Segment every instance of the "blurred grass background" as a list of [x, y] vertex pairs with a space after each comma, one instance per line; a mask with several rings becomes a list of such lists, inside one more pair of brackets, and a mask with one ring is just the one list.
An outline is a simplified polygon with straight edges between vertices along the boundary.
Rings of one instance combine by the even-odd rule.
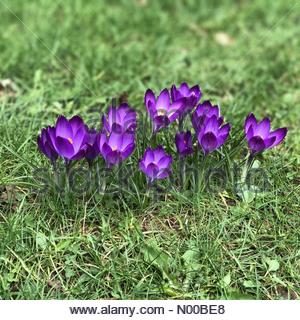
[[[38, 0], [32, 1], [0, 0], [0, 80], [10, 79], [14, 86], [0, 87], [0, 183], [1, 187], [0, 216], [0, 297], [6, 299], [72, 298], [87, 299], [110, 298], [234, 298], [273, 299], [300, 298], [299, 203], [299, 185], [300, 61], [300, 1], [250, 1], [156, 1], [144, 0], [128, 1]], [[252, 110], [258, 117], [271, 116], [273, 127], [288, 126], [289, 131], [286, 143], [266, 155], [262, 164], [270, 174], [272, 191], [250, 203], [226, 203], [220, 195], [205, 195], [186, 201], [176, 199], [150, 204], [143, 208], [133, 203], [127, 205], [116, 203], [91, 203], [78, 199], [67, 208], [56, 199], [42, 201], [31, 197], [29, 176], [33, 174], [29, 163], [47, 163], [36, 149], [35, 140], [39, 130], [44, 125], [53, 123], [57, 115], [62, 113], [68, 116], [79, 113], [86, 119], [94, 116], [100, 105], [105, 108], [111, 97], [128, 96], [129, 104], [142, 111], [144, 91], [149, 87], [156, 91], [183, 81], [201, 86], [205, 98], [220, 104], [227, 121], [231, 122], [236, 130], [242, 129], [244, 118]]]

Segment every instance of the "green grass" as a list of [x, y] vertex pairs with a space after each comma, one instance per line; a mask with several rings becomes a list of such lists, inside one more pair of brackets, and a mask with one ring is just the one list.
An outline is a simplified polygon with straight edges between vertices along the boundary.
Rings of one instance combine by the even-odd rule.
[[[299, 190], [300, 140], [299, 136], [300, 110], [300, 33], [299, 24], [300, 2], [296, 1], [126, 1], [41, 0], [37, 1], [0, 0], [0, 79], [10, 78], [19, 88], [12, 97], [0, 90], [0, 297], [4, 299], [96, 299], [219, 298], [282, 299], [300, 297], [300, 210]], [[39, 196], [31, 191], [39, 184], [34, 174], [35, 167], [49, 167], [48, 161], [37, 151], [36, 137], [41, 127], [53, 123], [60, 113], [69, 116], [80, 113], [86, 121], [98, 121], [100, 108], [105, 109], [110, 98], [127, 94], [129, 103], [138, 110], [143, 111], [143, 93], [149, 87], [156, 91], [182, 81], [200, 85], [205, 98], [220, 104], [227, 121], [233, 123], [234, 129], [228, 142], [222, 150], [227, 156], [216, 153], [210, 157], [210, 164], [218, 164], [222, 159], [230, 162], [244, 160], [247, 143], [236, 143], [245, 117], [251, 110], [259, 118], [270, 115], [273, 127], [288, 126], [289, 132], [285, 144], [265, 153], [260, 160], [260, 166], [267, 171], [270, 184], [268, 192], [261, 193], [252, 201], [242, 201], [229, 187], [225, 191], [192, 193], [189, 197], [173, 191], [158, 200], [136, 192], [108, 196], [81, 194], [68, 199], [52, 192]], [[225, 32], [232, 40], [225, 46], [216, 41], [217, 32]], [[144, 149], [140, 146], [126, 164], [136, 163]], [[144, 181], [140, 174], [138, 182], [142, 188]], [[159, 134], [162, 142], [170, 135]]]

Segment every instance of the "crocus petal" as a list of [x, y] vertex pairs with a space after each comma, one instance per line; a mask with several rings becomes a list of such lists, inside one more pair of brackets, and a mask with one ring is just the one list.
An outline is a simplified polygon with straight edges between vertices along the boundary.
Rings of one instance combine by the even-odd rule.
[[176, 134], [175, 138], [175, 142], [177, 150], [180, 156], [185, 156], [193, 153], [193, 148], [191, 132], [189, 131], [185, 132], [181, 132]]
[[230, 131], [231, 127], [231, 125], [230, 124], [226, 124], [222, 126], [219, 130], [218, 135], [221, 136], [225, 136], [227, 138], [228, 135]]
[[251, 148], [252, 153], [257, 153], [263, 151], [265, 148], [265, 144], [263, 139], [259, 136], [255, 136], [251, 138], [248, 143], [249, 145], [250, 150]]
[[153, 105], [155, 105], [155, 96], [152, 90], [151, 89], [147, 89], [147, 91], [146, 91], [144, 99], [145, 105], [149, 113], [151, 112], [148, 110], [149, 102]]
[[270, 145], [270, 148], [272, 148], [276, 146], [281, 143], [284, 139], [287, 133], [288, 129], [286, 128], [280, 128], [276, 130], [275, 130], [269, 134], [268, 138], [272, 138], [275, 137], [275, 141]]
[[106, 155], [105, 159], [107, 164], [110, 165], [114, 165], [120, 162], [121, 160], [121, 156], [119, 151], [115, 150], [113, 151], [112, 151], [106, 154]]
[[192, 143], [192, 136], [190, 131], [189, 130], [185, 133], [185, 137], [184, 137], [187, 143]]
[[122, 119], [126, 117], [126, 115], [132, 112], [133, 111], [129, 106], [127, 103], [121, 103], [118, 108], [118, 113]]
[[130, 111], [132, 112], [128, 112], [123, 119], [123, 126], [125, 130], [125, 131], [130, 132], [130, 131], [133, 132], [135, 131], [137, 125], [136, 123], [137, 119], [137, 115], [135, 111]]
[[158, 114], [157, 110], [156, 109], [156, 105], [154, 104], [150, 101], [149, 100], [147, 110], [149, 114], [152, 119], [156, 117]]
[[208, 132], [204, 134], [200, 141], [200, 144], [203, 149], [203, 150], [205, 153], [209, 153], [216, 149], [218, 144], [217, 138], [214, 134], [213, 132]]
[[160, 115], [160, 110], [161, 112], [165, 111], [163, 110], [168, 111], [170, 103], [170, 99], [169, 92], [167, 89], [163, 89], [157, 99], [156, 106], [157, 112], [158, 110], [158, 115]]
[[218, 144], [217, 143], [217, 148], [218, 148], [223, 145], [226, 140], [227, 140], [231, 127], [231, 125], [229, 124], [228, 124], [224, 125], [224, 126], [220, 128], [217, 138]]
[[274, 143], [276, 140], [276, 136], [275, 138], [274, 136], [270, 138], [264, 139], [265, 148], [267, 149], [271, 148], [271, 147]]
[[195, 95], [197, 99], [197, 100], [196, 104], [201, 97], [201, 91], [199, 86], [197, 85], [194, 86], [190, 89], [191, 93]]
[[95, 145], [87, 145], [86, 151], [85, 154], [85, 158], [91, 160], [97, 157], [99, 153], [98, 147], [97, 144], [93, 144]]
[[110, 132], [110, 126], [108, 121], [105, 115], [103, 115], [102, 118], [102, 122], [104, 129], [108, 132]]
[[168, 155], [164, 156], [158, 161], [157, 166], [160, 168], [165, 168], [169, 167], [172, 162], [172, 156]]
[[227, 138], [227, 136], [218, 136], [217, 139], [217, 148], [221, 147], [225, 142]]
[[122, 142], [123, 138], [122, 134], [116, 133], [117, 132], [112, 132], [109, 137], [108, 142], [108, 143], [112, 150], [121, 150]]
[[85, 127], [80, 127], [77, 132], [75, 136], [73, 138], [73, 144], [74, 152], [77, 153], [85, 141], [86, 137], [86, 131]]
[[155, 179], [159, 171], [158, 166], [156, 164], [152, 163], [150, 163], [146, 168], [146, 174], [149, 178], [154, 179]]
[[45, 154], [46, 154], [44, 146], [44, 141], [43, 143], [42, 138], [40, 134], [37, 139], [38, 146], [41, 152]]
[[205, 133], [210, 132], [214, 133], [214, 135], [217, 135], [219, 126], [218, 120], [216, 116], [212, 116], [211, 118], [207, 119], [206, 123], [205, 124]]
[[178, 99], [182, 97], [179, 91], [177, 90], [176, 85], [172, 85], [171, 90], [171, 97], [173, 102], [174, 102]]
[[204, 123], [205, 117], [204, 115], [199, 117], [198, 117], [196, 113], [194, 112], [192, 116], [192, 124], [194, 129], [196, 133], [200, 130], [203, 124]]
[[98, 145], [97, 142], [98, 132], [94, 129], [88, 129], [87, 127], [86, 132], [86, 147], [85, 158], [89, 160], [91, 160], [97, 157], [99, 153]]
[[127, 147], [129, 145], [133, 144], [135, 139], [135, 134], [133, 133], [124, 133], [122, 136], [122, 143], [120, 149], [123, 152]]
[[131, 110], [133, 111], [129, 111], [123, 116], [123, 120], [126, 124], [128, 122], [132, 122], [136, 120], [137, 116], [135, 111]]
[[42, 129], [41, 134], [42, 135], [39, 135], [37, 140], [38, 146], [40, 151], [53, 162], [58, 158], [58, 155], [54, 148], [49, 135], [48, 132], [48, 131], [50, 127], [45, 128]]
[[152, 149], [148, 147], [145, 152], [143, 158], [140, 160], [144, 161], [146, 167], [151, 163], [154, 161], [154, 153]]
[[107, 155], [112, 152], [112, 148], [109, 146], [107, 142], [104, 142], [100, 151], [102, 155], [104, 158], [105, 160], [107, 156]]
[[180, 117], [183, 112], [184, 105], [187, 99], [183, 98], [179, 100], [178, 100], [171, 105], [170, 107], [167, 115], [170, 122], [171, 123], [177, 119], [179, 117]]
[[69, 160], [71, 160], [71, 159], [74, 154], [74, 150], [72, 145], [67, 139], [59, 137], [57, 137], [56, 140], [56, 147], [59, 154], [63, 157]]
[[156, 177], [158, 179], [164, 179], [170, 175], [171, 171], [169, 168], [165, 168], [165, 169], [160, 170]]
[[139, 165], [140, 170], [146, 174], [146, 168], [145, 163], [142, 158], [141, 160], [140, 158]]
[[202, 114], [204, 114], [208, 112], [213, 108], [212, 104], [209, 100], [205, 100], [203, 103], [198, 105], [196, 111], [197, 111]]
[[98, 148], [102, 155], [102, 150], [104, 143], [106, 143], [108, 138], [106, 133], [102, 132], [97, 136], [96, 141], [96, 142], [98, 146]]
[[255, 135], [261, 136], [264, 139], [268, 137], [270, 130], [270, 120], [269, 118], [265, 118], [259, 123], [257, 125], [255, 129]]
[[217, 123], [218, 121], [218, 126], [220, 127], [223, 123], [224, 119], [221, 115], [221, 117], [219, 117]]
[[154, 158], [154, 162], [157, 163], [158, 163], [159, 160], [166, 155], [166, 154], [163, 147], [160, 145], [155, 149], [153, 150]]
[[161, 128], [163, 128], [167, 127], [170, 122], [169, 118], [166, 116], [156, 116], [153, 120], [153, 124], [154, 128], [153, 129], [154, 133], [158, 132]]
[[122, 132], [126, 130], [125, 126], [124, 129], [122, 125], [117, 123], [113, 123], [110, 128], [108, 132], [111, 133], [113, 132], [118, 134], [122, 134]]
[[130, 156], [133, 152], [135, 148], [135, 143], [131, 143], [133, 144], [130, 144], [123, 150], [121, 155], [123, 160], [124, 159], [125, 159]]
[[114, 108], [115, 107], [110, 107], [110, 108], [108, 112], [108, 122], [111, 127], [114, 123], [119, 123], [120, 119], [120, 116], [118, 112], [118, 109]]
[[253, 113], [250, 113], [247, 117], [245, 121], [244, 128], [245, 134], [249, 130], [250, 126], [253, 126], [253, 128], [256, 128], [257, 121]]
[[248, 129], [248, 131], [246, 133], [246, 137], [248, 141], [253, 137], [254, 133], [253, 126], [251, 125]]
[[184, 140], [183, 134], [185, 133], [177, 133], [175, 136], [175, 141], [176, 145], [180, 147], [179, 149], [183, 149], [185, 145]]
[[213, 106], [209, 100], [207, 100], [203, 102], [204, 103], [198, 105], [195, 111], [196, 115], [199, 117], [202, 115], [207, 115], [205, 116], [210, 117], [214, 115], [217, 117], [221, 116], [220, 115], [220, 110], [218, 106]]
[[74, 116], [69, 120], [69, 124], [71, 125], [73, 133], [73, 135], [76, 135], [77, 131], [82, 127], [84, 126], [84, 124], [83, 120], [80, 116], [76, 115]]
[[56, 123], [56, 137], [61, 137], [66, 139], [74, 137], [73, 136], [73, 132], [72, 128], [67, 119], [63, 116], [59, 116]]
[[189, 95], [189, 87], [187, 83], [185, 82], [184, 82], [180, 85], [179, 90], [183, 96], [185, 96]]
[[55, 128], [53, 127], [48, 127], [47, 130], [48, 135], [50, 139], [48, 140], [51, 141], [52, 146], [55, 148]]
[[79, 160], [85, 157], [87, 147], [86, 145], [82, 148], [76, 153], [72, 156], [70, 160]]

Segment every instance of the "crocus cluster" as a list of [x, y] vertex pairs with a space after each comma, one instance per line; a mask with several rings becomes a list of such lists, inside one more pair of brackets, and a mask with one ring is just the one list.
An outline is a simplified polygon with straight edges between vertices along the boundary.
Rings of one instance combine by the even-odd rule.
[[[41, 152], [49, 158], [54, 167], [59, 156], [68, 164], [73, 161], [85, 158], [91, 167], [95, 159], [99, 156], [103, 158], [108, 168], [121, 163], [134, 152], [136, 145], [137, 113], [125, 102], [116, 107], [111, 105], [106, 115], [103, 115], [101, 121], [102, 125], [100, 130], [88, 127], [80, 116], [75, 116], [69, 119], [63, 116], [58, 117], [55, 125], [43, 128], [38, 138], [38, 146]], [[159, 131], [177, 121], [179, 126], [178, 131], [175, 135], [175, 144], [180, 160], [194, 153], [195, 148], [201, 149], [204, 157], [220, 148], [226, 141], [229, 135], [231, 127], [230, 123], [225, 123], [218, 105], [214, 105], [208, 100], [200, 102], [202, 95], [201, 88], [197, 85], [190, 88], [187, 83], [182, 83], [178, 88], [174, 85], [169, 89], [165, 88], [156, 97], [154, 92], [150, 89], [146, 91], [144, 99], [145, 106], [152, 123], [152, 136], [157, 135]], [[259, 122], [251, 112], [245, 120], [244, 130], [251, 156], [274, 147], [282, 142], [287, 133], [287, 128], [280, 128], [274, 131], [270, 131], [270, 119], [266, 118]], [[148, 147], [139, 161], [139, 168], [147, 177], [149, 182], [159, 179], [164, 179], [170, 175], [173, 158], [159, 145], [155, 147]], [[189, 130], [184, 131], [184, 121], [190, 113], [194, 134]]]

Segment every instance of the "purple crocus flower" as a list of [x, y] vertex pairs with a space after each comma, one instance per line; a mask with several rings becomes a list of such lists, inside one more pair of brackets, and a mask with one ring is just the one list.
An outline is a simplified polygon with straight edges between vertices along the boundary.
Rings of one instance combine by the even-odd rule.
[[151, 183], [154, 179], [163, 179], [169, 176], [171, 170], [172, 156], [166, 153], [162, 146], [159, 146], [155, 149], [147, 148], [142, 158], [140, 159], [139, 164], [140, 170], [145, 173]]
[[286, 128], [280, 128], [274, 131], [270, 131], [270, 118], [265, 118], [259, 122], [256, 119], [254, 115], [251, 112], [246, 119], [244, 125], [244, 129], [248, 143], [250, 149], [252, 154], [255, 154], [274, 147], [281, 143], [284, 139], [287, 133], [288, 129]]
[[85, 156], [86, 147], [86, 128], [84, 123], [81, 117], [77, 116], [72, 117], [70, 120], [67, 119], [63, 116], [59, 116], [56, 122], [54, 129], [49, 131], [49, 135], [51, 139], [53, 145], [57, 153], [66, 160], [79, 160]]
[[152, 90], [148, 89], [145, 94], [144, 102], [147, 110], [152, 120], [153, 124], [153, 131], [154, 135], [159, 129], [167, 127], [171, 123], [181, 116], [184, 110], [185, 102], [185, 98], [180, 99], [172, 103], [171, 104], [169, 91], [167, 89], [163, 89], [159, 95], [156, 99], [154, 94]]
[[200, 129], [197, 133], [197, 137], [199, 144], [203, 150], [204, 154], [210, 153], [218, 148], [223, 145], [227, 138], [229, 134], [231, 126], [228, 124], [221, 126], [223, 120], [215, 115], [211, 117], [205, 119]]
[[54, 131], [54, 127], [49, 126], [45, 128], [44, 127], [41, 131], [41, 134], [39, 135], [37, 140], [38, 146], [40, 150], [44, 155], [50, 159], [52, 164], [54, 165], [58, 157], [58, 153], [56, 152], [50, 137], [49, 133], [50, 131]]
[[215, 105], [215, 106], [212, 105], [210, 101], [206, 100], [208, 101], [205, 101], [201, 104], [199, 104], [192, 115], [192, 124], [195, 130], [195, 132], [198, 132], [203, 124], [205, 119], [210, 117], [215, 116], [219, 119], [221, 125], [223, 121], [223, 119], [220, 115], [220, 111], [219, 106]]
[[108, 133], [114, 132], [119, 133], [130, 132], [134, 132], [136, 128], [136, 120], [137, 116], [136, 112], [125, 103], [122, 103], [118, 108], [112, 107], [111, 106], [108, 112], [108, 115], [103, 115], [102, 119], [103, 127], [106, 131]]
[[196, 85], [190, 88], [189, 87], [187, 83], [183, 82], [179, 87], [178, 90], [174, 84], [171, 88], [171, 93], [172, 101], [174, 102], [182, 98], [186, 98], [186, 102], [184, 108], [184, 112], [185, 114], [191, 111], [196, 105], [201, 98], [202, 94], [200, 89], [198, 85]]
[[110, 167], [121, 162], [125, 159], [131, 155], [134, 150], [135, 146], [135, 135], [132, 133], [120, 133], [112, 132], [108, 136], [104, 129], [97, 137], [97, 142], [99, 150], [105, 161], [108, 167]]
[[98, 132], [94, 129], [88, 129], [87, 127], [86, 140], [86, 148], [85, 157], [90, 164], [91, 164], [94, 159], [99, 155], [99, 151], [97, 141]]
[[190, 131], [186, 131], [188, 132], [183, 132], [177, 133], [175, 137], [175, 141], [178, 153], [179, 153], [180, 157], [184, 157], [193, 153], [193, 147], [192, 136]]

